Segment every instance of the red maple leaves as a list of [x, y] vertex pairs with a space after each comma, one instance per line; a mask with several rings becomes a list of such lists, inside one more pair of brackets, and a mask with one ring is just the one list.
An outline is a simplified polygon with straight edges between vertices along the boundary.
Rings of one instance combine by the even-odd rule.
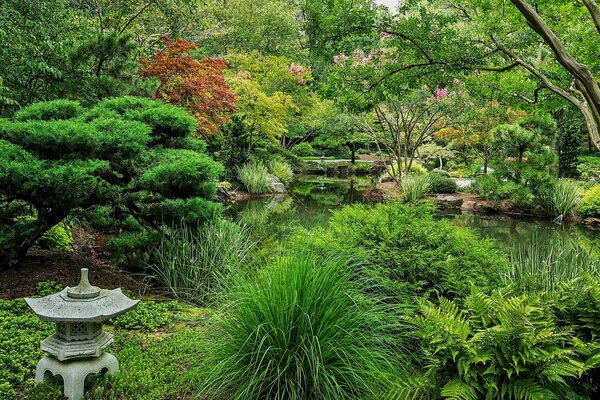
[[160, 84], [153, 98], [184, 107], [198, 120], [198, 133], [205, 137], [213, 133], [217, 133], [222, 123], [228, 121], [227, 114], [236, 111], [234, 104], [236, 99], [224, 77], [223, 72], [227, 67], [227, 63], [221, 59], [206, 57], [200, 60], [192, 58], [190, 52], [198, 46], [182, 39], [172, 40], [163, 35], [162, 40], [167, 45], [164, 49], [156, 52], [151, 57], [140, 60], [141, 65], [139, 73], [142, 77], [159, 79]]

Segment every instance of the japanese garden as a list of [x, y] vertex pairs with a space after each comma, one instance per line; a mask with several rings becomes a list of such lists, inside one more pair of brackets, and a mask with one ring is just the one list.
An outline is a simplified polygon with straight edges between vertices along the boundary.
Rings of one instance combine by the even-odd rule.
[[0, 400], [124, 399], [407, 400], [591, 400], [600, 398], [600, 8], [593, 0], [0, 0]]

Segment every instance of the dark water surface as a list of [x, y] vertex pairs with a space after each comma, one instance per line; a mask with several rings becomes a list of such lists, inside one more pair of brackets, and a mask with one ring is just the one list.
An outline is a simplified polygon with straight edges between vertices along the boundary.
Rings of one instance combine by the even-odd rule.
[[[331, 211], [353, 203], [368, 203], [363, 196], [365, 192], [374, 186], [374, 182], [369, 178], [352, 177], [348, 179], [340, 179], [308, 175], [300, 176], [290, 189], [290, 194], [286, 196], [250, 200], [231, 204], [225, 212], [236, 220], [252, 227], [259, 238], [273, 243], [282, 242], [299, 226], [309, 229], [326, 226], [331, 215]], [[473, 229], [480, 237], [494, 239], [500, 249], [509, 253], [514, 246], [523, 245], [533, 241], [560, 247], [578, 247], [600, 259], [600, 231], [594, 231], [580, 226], [565, 224], [560, 225], [552, 222], [535, 219], [519, 219], [501, 216], [457, 215], [440, 214], [439, 219], [446, 219], [453, 224]]]

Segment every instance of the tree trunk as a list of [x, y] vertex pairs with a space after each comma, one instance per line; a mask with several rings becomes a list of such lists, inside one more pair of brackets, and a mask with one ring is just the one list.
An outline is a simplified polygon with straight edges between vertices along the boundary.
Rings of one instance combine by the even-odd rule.
[[[574, 77], [576, 86], [585, 100], [576, 105], [580, 110], [584, 116], [589, 133], [596, 148], [600, 150], [600, 136], [599, 132], [600, 120], [600, 87], [596, 79], [589, 68], [585, 65], [577, 61], [568, 51], [556, 35], [532, 6], [525, 0], [510, 0], [526, 19], [531, 28], [536, 32], [553, 51], [558, 62]], [[595, 22], [600, 21], [600, 15], [598, 15], [598, 9], [594, 2], [589, 0], [583, 1]]]
[[31, 223], [36, 225], [30, 229], [16, 230], [14, 239], [6, 246], [1, 250], [0, 261], [0, 267], [5, 267], [17, 264], [25, 257], [27, 252], [39, 238], [50, 229], [61, 222], [65, 217], [66, 215], [50, 213], [45, 214], [40, 212], [36, 221]]
[[353, 141], [351, 144], [351, 163], [354, 165], [356, 162], [356, 145]]

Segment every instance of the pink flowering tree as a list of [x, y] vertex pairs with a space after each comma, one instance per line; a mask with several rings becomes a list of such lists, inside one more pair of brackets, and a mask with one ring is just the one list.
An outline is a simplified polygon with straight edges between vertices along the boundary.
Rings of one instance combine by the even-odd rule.
[[426, 87], [414, 90], [405, 95], [396, 97], [375, 106], [371, 120], [362, 124], [363, 131], [368, 134], [378, 148], [380, 155], [388, 170], [397, 182], [401, 183], [402, 177], [410, 171], [416, 158], [420, 157], [419, 150], [424, 145], [433, 143], [434, 137], [436, 133], [453, 125], [459, 117], [461, 98], [465, 95], [459, 84], [452, 87], [442, 87], [432, 90]]

